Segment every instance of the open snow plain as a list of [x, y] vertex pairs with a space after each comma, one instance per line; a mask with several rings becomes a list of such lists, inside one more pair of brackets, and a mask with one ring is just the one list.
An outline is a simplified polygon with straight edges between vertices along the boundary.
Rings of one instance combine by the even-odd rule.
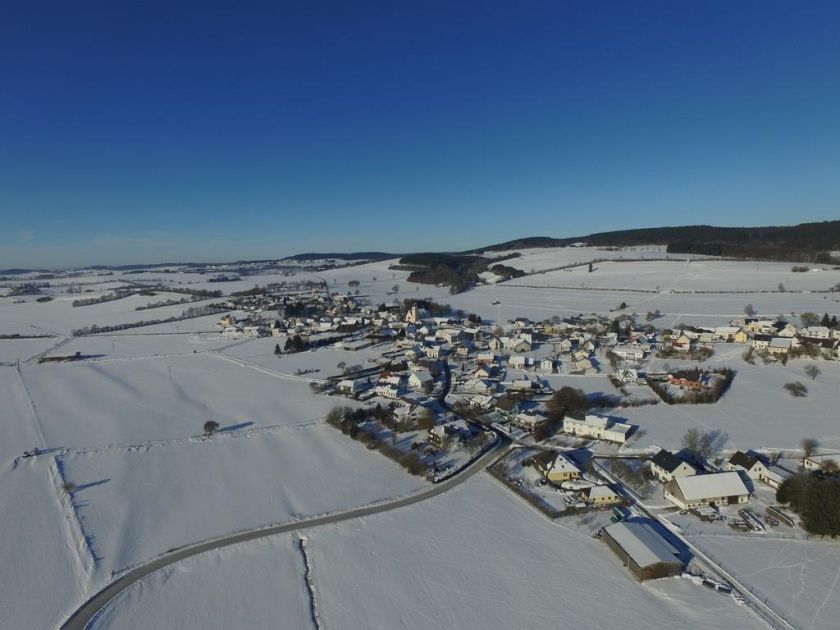
[[[44, 339], [0, 340], [0, 541], [4, 550], [0, 594], [0, 628], [53, 628], [116, 573], [174, 547], [245, 529], [339, 511], [411, 493], [425, 484], [378, 454], [370, 452], [321, 423], [328, 409], [341, 401], [311, 394], [308, 382], [339, 373], [338, 363], [369, 365], [376, 349], [350, 353], [332, 349], [279, 358], [273, 356], [274, 339], [247, 341], [222, 339], [212, 316], [81, 338], [68, 338], [70, 329], [178, 315], [192, 303], [136, 312], [136, 306], [167, 297], [134, 297], [81, 308], [57, 288], [50, 303], [0, 297], [0, 334], [54, 334]], [[324, 627], [387, 629], [417, 627], [584, 627], [681, 625], [689, 628], [761, 627], [746, 607], [680, 579], [637, 585], [603, 545], [578, 530], [552, 523], [483, 474], [437, 498], [391, 512], [308, 530], [317, 606]], [[373, 303], [426, 296], [491, 320], [611, 311], [623, 300], [632, 312], [662, 311], [656, 326], [726, 324], [750, 302], [761, 315], [813, 312], [839, 314], [838, 293], [819, 293], [838, 283], [836, 269], [794, 275], [786, 264], [717, 261], [614, 261], [596, 264], [596, 270], [550, 271], [450, 296], [448, 288], [408, 283], [407, 272], [389, 270], [392, 260], [297, 276], [325, 280], [331, 290], [345, 291], [352, 279]], [[115, 600], [93, 626], [101, 628], [313, 627], [301, 556], [292, 537], [278, 536], [195, 557], [148, 577]], [[709, 363], [738, 369], [731, 391], [716, 405], [642, 407], [615, 411], [644, 430], [631, 446], [676, 446], [687, 427], [726, 432], [728, 448], [795, 448], [804, 434], [818, 438], [827, 448], [840, 448], [836, 418], [840, 365], [821, 361], [822, 374], [813, 382], [802, 375], [803, 360], [783, 366], [745, 365], [737, 345], [721, 345]], [[710, 554], [730, 558], [727, 568], [775, 602], [795, 626], [828, 628], [837, 608], [830, 542], [781, 542], [770, 564], [723, 547], [723, 538], [707, 543]], [[570, 248], [528, 251], [506, 263], [525, 269], [548, 270], [597, 258], [664, 258], [662, 250], [610, 252]], [[171, 284], [231, 291], [291, 278], [279, 274], [245, 278], [235, 283], [208, 283], [196, 274], [168, 274]], [[612, 394], [606, 377], [552, 377], [558, 382]], [[91, 358], [70, 364], [39, 364], [33, 359], [44, 351], [49, 357], [78, 352]], [[809, 397], [794, 400], [781, 387], [794, 379], [808, 383]], [[784, 574], [804, 579], [805, 590], [787, 600]], [[224, 430], [212, 439], [197, 437], [205, 420], [217, 420]], [[103, 295], [117, 286], [110, 280], [79, 297]], [[35, 459], [20, 459], [21, 451], [37, 446], [48, 451]], [[72, 503], [60, 486], [67, 481], [77, 486]]]
[[[336, 525], [320, 527], [305, 531], [314, 587], [314, 598], [322, 628], [407, 630], [417, 628], [506, 628], [545, 629], [571, 626], [585, 630], [616, 627], [669, 627], [675, 623], [684, 628], [764, 628], [763, 622], [733, 600], [676, 577], [642, 585], [634, 581], [604, 544], [561, 522], [551, 523], [484, 473], [448, 493], [413, 506]], [[234, 582], [245, 594], [230, 606], [237, 610], [247, 601], [256, 620], [276, 612], [280, 615], [273, 625], [237, 626], [315, 628], [314, 623], [295, 625], [307, 600], [301, 590], [305, 583], [302, 569], [290, 560], [290, 537], [282, 536], [185, 562], [181, 574], [171, 570], [133, 585], [93, 626], [97, 629], [147, 630], [164, 617], [155, 611], [148, 620], [140, 612], [161, 606], [184, 606], [184, 599], [198, 607], [208, 592]], [[220, 613], [219, 621], [199, 611], [193, 619], [175, 612], [184, 629], [224, 629], [228, 613]], [[270, 571], [257, 557], [270, 558], [289, 567], [296, 580], [276, 578], [276, 588], [267, 593], [264, 584]], [[244, 570], [241, 557], [254, 559], [254, 572]], [[170, 586], [184, 598], [180, 603], [164, 591]], [[277, 608], [278, 602], [289, 603], [289, 617]]]

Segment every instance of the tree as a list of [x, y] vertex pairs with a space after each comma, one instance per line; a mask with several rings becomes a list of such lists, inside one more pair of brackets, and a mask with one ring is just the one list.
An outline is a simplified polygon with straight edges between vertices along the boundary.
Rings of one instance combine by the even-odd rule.
[[342, 361], [341, 361], [336, 366], [338, 370], [343, 371], [345, 371], [344, 370], [346, 366], [346, 362]]
[[562, 388], [553, 394], [547, 405], [549, 419], [556, 421], [562, 419], [566, 414], [575, 415], [587, 412], [589, 405], [585, 393], [581, 390], [567, 386], [563, 386]]
[[801, 324], [806, 327], [809, 327], [818, 325], [820, 321], [820, 318], [818, 314], [811, 312], [802, 312], [799, 317]]
[[204, 423], [203, 428], [204, 433], [209, 436], [213, 434], [219, 430], [220, 426], [218, 422], [209, 420]]
[[804, 373], [814, 381], [816, 377], [820, 375], [821, 371], [817, 365], [813, 364], [810, 364], [804, 367]]
[[275, 345], [274, 352], [275, 355], [280, 355], [281, 353], [281, 351], [279, 343], [278, 343]]
[[786, 290], [783, 283], [779, 283], [778, 288], [777, 288], [779, 293], [780, 292], [782, 293], [786, 291]]
[[693, 456], [697, 457], [700, 455], [702, 439], [702, 434], [697, 428], [690, 428], [684, 433], [682, 440], [682, 447]]
[[393, 284], [392, 291], [395, 295], [396, 294], [399, 292], [399, 288], [400, 288], [399, 284], [395, 284], [394, 286]]
[[837, 462], [833, 459], [827, 459], [822, 462], [821, 469], [827, 474], [832, 475], [836, 474], [840, 468]]
[[805, 438], [801, 441], [800, 445], [803, 451], [804, 460], [805, 459], [809, 458], [816, 450], [819, 446], [819, 442], [814, 438]]
[[62, 484], [62, 490], [69, 495], [72, 495], [77, 489], [77, 485], [71, 482], [67, 481]]
[[434, 417], [433, 413], [429, 409], [425, 408], [419, 412], [417, 419], [417, 425], [418, 429], [425, 430], [429, 430], [435, 426]]
[[808, 391], [806, 386], [800, 382], [792, 382], [784, 385], [784, 388], [789, 392], [791, 396], [796, 397], [803, 397], [807, 396]]

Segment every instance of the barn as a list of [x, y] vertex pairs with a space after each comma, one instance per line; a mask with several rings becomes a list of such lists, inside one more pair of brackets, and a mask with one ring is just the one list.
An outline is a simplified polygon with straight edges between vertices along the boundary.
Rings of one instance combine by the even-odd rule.
[[602, 538], [639, 581], [662, 578], [681, 574], [683, 567], [678, 551], [647, 522], [619, 522], [604, 527]]

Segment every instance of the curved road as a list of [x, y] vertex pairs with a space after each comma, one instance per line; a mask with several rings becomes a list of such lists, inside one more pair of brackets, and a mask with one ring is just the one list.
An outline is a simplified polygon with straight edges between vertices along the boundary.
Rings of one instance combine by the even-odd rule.
[[[414, 504], [436, 496], [462, 483], [488, 466], [507, 452], [509, 443], [506, 439], [500, 436], [499, 441], [483, 455], [456, 475], [424, 491], [386, 503], [378, 504], [306, 520], [293, 522], [240, 533], [201, 543], [172, 550], [142, 566], [130, 571], [105, 587], [88, 600], [63, 623], [60, 630], [84, 630], [99, 612], [120, 593], [131, 585], [154, 572], [181, 560], [212, 550], [268, 536], [292, 532], [327, 524], [335, 523], [392, 510]], [[502, 445], [501, 453], [496, 453]]]

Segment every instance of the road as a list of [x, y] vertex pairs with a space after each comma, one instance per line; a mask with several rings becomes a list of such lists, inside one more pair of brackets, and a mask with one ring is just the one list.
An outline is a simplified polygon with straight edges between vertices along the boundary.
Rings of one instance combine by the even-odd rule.
[[491, 449], [456, 475], [419, 493], [392, 501], [310, 519], [234, 534], [217, 539], [173, 550], [125, 574], [99, 591], [71, 615], [61, 626], [61, 630], [84, 630], [100, 611], [119, 594], [134, 583], [159, 570], [180, 561], [205, 552], [273, 535], [289, 533], [324, 525], [336, 523], [393, 510], [415, 504], [441, 494], [461, 484], [505, 455], [510, 447], [509, 442], [500, 439]]

